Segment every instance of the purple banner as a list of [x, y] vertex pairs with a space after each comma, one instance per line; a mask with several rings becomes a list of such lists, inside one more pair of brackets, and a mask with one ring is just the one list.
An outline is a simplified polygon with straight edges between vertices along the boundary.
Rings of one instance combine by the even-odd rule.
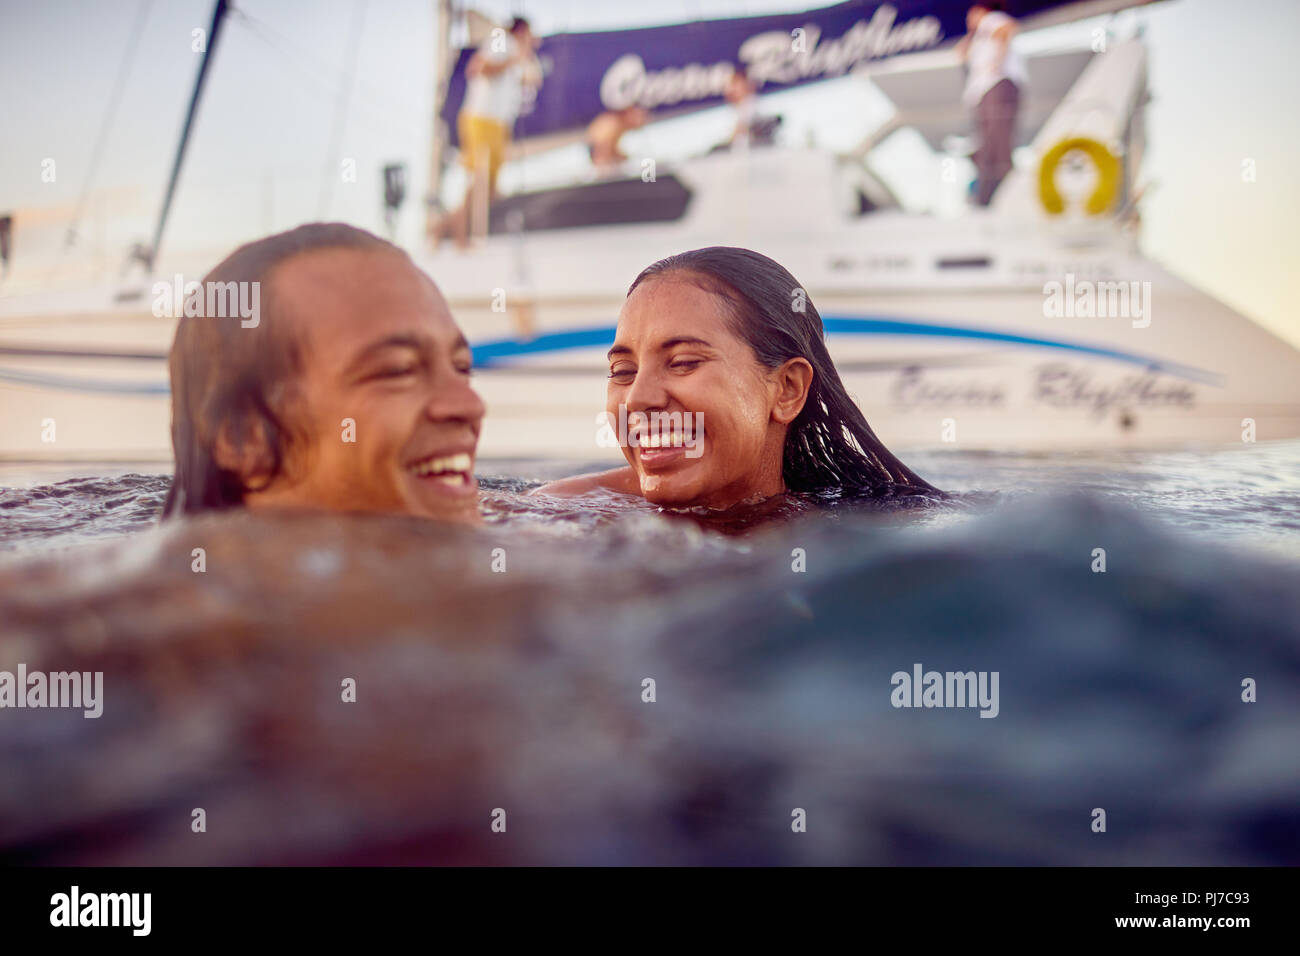
[[[694, 22], [630, 30], [545, 36], [538, 52], [545, 78], [530, 109], [516, 121], [514, 136], [521, 138], [581, 128], [601, 112], [636, 104], [654, 111], [713, 106], [723, 102], [722, 92], [735, 64], [742, 63], [763, 93], [841, 76], [862, 62], [939, 47], [964, 35], [969, 0], [853, 0], [833, 6], [799, 13]], [[459, 55], [442, 112], [455, 142], [456, 117], [466, 92], [465, 67], [474, 50], [466, 49]], [[1007, 5], [1013, 16], [1024, 16], [1071, 4], [1078, 0], [1025, 0]]]

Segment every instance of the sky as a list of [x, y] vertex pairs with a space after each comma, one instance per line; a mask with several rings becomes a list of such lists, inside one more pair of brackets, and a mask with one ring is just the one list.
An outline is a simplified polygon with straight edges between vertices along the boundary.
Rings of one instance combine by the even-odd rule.
[[[343, 219], [374, 230], [381, 228], [381, 168], [390, 161], [409, 164], [408, 200], [399, 220], [399, 239], [414, 246], [420, 233], [428, 161], [435, 39], [433, 0], [238, 0], [217, 49], [168, 230], [168, 249], [224, 252], [238, 242], [318, 218]], [[199, 61], [192, 34], [210, 22], [212, 0], [0, 0], [0, 211], [18, 211], [13, 282], [72, 280], [91, 270], [114, 274], [131, 243], [150, 237]], [[1142, 22], [1150, 53], [1149, 151], [1144, 169], [1143, 249], [1150, 257], [1300, 347], [1295, 268], [1300, 262], [1300, 181], [1294, 166], [1300, 151], [1300, 3], [1293, 0], [1166, 0], [1125, 16]], [[815, 8], [825, 5], [772, 0], [658, 0], [653, 4], [579, 0], [483, 0], [472, 5], [499, 20], [522, 11], [542, 34]], [[887, 101], [860, 80], [852, 79], [776, 95], [770, 108], [786, 114], [785, 136], [845, 149], [889, 113]], [[668, 159], [701, 150], [726, 135], [731, 119], [720, 109], [636, 133], [627, 146]], [[915, 175], [920, 147], [903, 137], [878, 158], [910, 207], [942, 204]], [[527, 167], [529, 182], [565, 174], [583, 161], [580, 146]], [[1031, 45], [1088, 38], [1092, 24], [1085, 22], [1024, 39]], [[133, 52], [102, 149], [95, 149], [127, 51]], [[62, 250], [62, 237], [80, 207], [79, 242], [72, 251]], [[342, 183], [335, 172], [343, 159], [356, 160], [356, 183]]]

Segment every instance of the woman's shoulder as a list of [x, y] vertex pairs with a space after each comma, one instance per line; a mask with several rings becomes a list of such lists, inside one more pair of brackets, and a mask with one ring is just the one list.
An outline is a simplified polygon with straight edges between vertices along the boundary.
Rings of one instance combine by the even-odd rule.
[[639, 495], [639, 484], [633, 471], [630, 467], [625, 466], [602, 472], [590, 473], [552, 481], [529, 492], [530, 495], [546, 495], [558, 497], [573, 497], [599, 491], [613, 491], [625, 494]]

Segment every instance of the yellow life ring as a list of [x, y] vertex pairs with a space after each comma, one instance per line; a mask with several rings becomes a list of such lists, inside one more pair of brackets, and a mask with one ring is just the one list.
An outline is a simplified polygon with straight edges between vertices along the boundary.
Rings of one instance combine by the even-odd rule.
[[1076, 150], [1086, 153], [1093, 162], [1099, 173], [1098, 185], [1086, 202], [1085, 209], [1090, 215], [1098, 215], [1105, 212], [1114, 202], [1118, 193], [1122, 168], [1119, 158], [1104, 144], [1097, 140], [1084, 137], [1076, 137], [1062, 140], [1046, 153], [1041, 162], [1039, 172], [1039, 198], [1045, 210], [1052, 215], [1059, 215], [1065, 210], [1065, 203], [1056, 187], [1054, 178], [1057, 166], [1066, 155]]

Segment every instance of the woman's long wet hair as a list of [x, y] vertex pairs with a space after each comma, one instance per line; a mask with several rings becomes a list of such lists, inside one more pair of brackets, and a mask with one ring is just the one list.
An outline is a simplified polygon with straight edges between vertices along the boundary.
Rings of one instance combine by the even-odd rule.
[[783, 474], [788, 491], [855, 496], [941, 492], [909, 469], [882, 444], [845, 388], [827, 350], [821, 316], [796, 279], [775, 260], [749, 249], [714, 246], [673, 255], [646, 267], [629, 287], [629, 296], [645, 280], [677, 272], [724, 300], [736, 333], [749, 344], [760, 364], [775, 370], [790, 358], [802, 357], [812, 365], [814, 375], [804, 408], [791, 424], [785, 440]]
[[[271, 482], [283, 469], [286, 451], [297, 435], [285, 415], [301, 360], [299, 344], [276, 319], [289, 306], [275, 293], [274, 270], [298, 254], [332, 248], [403, 253], [398, 247], [370, 233], [342, 223], [312, 223], [241, 246], [204, 277], [202, 289], [210, 289], [209, 283], [257, 283], [259, 312], [256, 324], [245, 328], [240, 317], [183, 316], [179, 320], [169, 358], [172, 413], [171, 433], [176, 469], [162, 517], [239, 507], [248, 489], [248, 474], [256, 474], [261, 485]], [[218, 464], [217, 446], [219, 441], [241, 458], [238, 469]], [[201, 295], [198, 311], [202, 313], [207, 297]]]

